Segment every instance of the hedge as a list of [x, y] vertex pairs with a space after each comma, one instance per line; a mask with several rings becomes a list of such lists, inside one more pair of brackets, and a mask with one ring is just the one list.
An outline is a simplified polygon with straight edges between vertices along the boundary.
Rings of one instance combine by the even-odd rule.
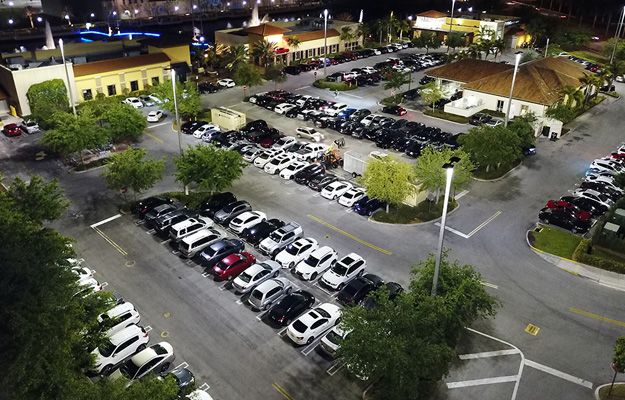
[[591, 251], [591, 241], [588, 239], [582, 239], [573, 254], [573, 260], [599, 268], [618, 273], [625, 273], [625, 263], [600, 257], [588, 253]]
[[313, 85], [314, 87], [336, 91], [345, 91], [357, 89], [358, 84], [350, 85], [344, 82], [331, 82], [321, 79], [314, 81]]

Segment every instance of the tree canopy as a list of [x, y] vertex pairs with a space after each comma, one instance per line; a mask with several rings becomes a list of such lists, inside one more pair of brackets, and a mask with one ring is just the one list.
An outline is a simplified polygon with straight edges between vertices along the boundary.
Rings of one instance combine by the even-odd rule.
[[427, 54], [430, 49], [436, 49], [440, 47], [442, 43], [441, 39], [434, 33], [430, 32], [423, 32], [418, 36], [412, 39], [413, 42], [417, 48], [425, 48]]
[[53, 151], [57, 152], [65, 156], [82, 150], [95, 148], [106, 144], [109, 140], [107, 132], [98, 123], [92, 111], [88, 109], [81, 109], [77, 116], [66, 112], [57, 112], [54, 116], [52, 129], [45, 131], [42, 142]]
[[387, 80], [384, 84], [384, 89], [389, 89], [394, 92], [396, 89], [400, 89], [404, 85], [409, 83], [410, 78], [409, 74], [404, 73], [399, 71], [392, 71], [388, 76]]
[[[196, 83], [188, 81], [183, 84], [176, 80], [176, 95], [179, 115], [182, 120], [194, 119], [202, 112], [202, 108], [199, 94]], [[166, 82], [152, 87], [151, 91], [158, 97], [163, 100], [162, 108], [173, 114], [175, 112], [175, 108], [173, 92], [173, 86], [171, 82]]]
[[69, 204], [65, 198], [57, 180], [46, 182], [39, 176], [32, 176], [30, 181], [26, 182], [19, 178], [15, 178], [10, 185], [4, 201], [11, 205], [11, 208], [33, 222], [39, 224], [57, 219], [65, 212]]
[[130, 140], [137, 141], [142, 135], [147, 126], [146, 117], [140, 112], [130, 105], [116, 102], [110, 105], [105, 111], [102, 118], [105, 122], [104, 126], [107, 131], [109, 136], [113, 142], [117, 143], [123, 140]]
[[443, 167], [452, 157], [456, 157], [461, 158], [459, 162], [455, 164], [452, 185], [453, 189], [456, 190], [466, 185], [471, 180], [471, 174], [474, 166], [469, 156], [462, 149], [454, 150], [445, 147], [439, 151], [431, 147], [427, 147], [422, 152], [415, 165], [415, 178], [422, 188], [427, 190], [431, 193], [435, 194], [437, 203], [438, 203], [440, 195], [446, 184], [446, 173]]
[[442, 91], [436, 81], [429, 82], [421, 88], [420, 93], [422, 99], [425, 104], [430, 105], [434, 110], [434, 104], [438, 101], [442, 99], [443, 95]]
[[277, 89], [277, 85], [286, 81], [287, 77], [281, 68], [275, 65], [273, 65], [266, 69], [264, 78], [267, 80], [274, 82], [274, 85]]
[[413, 171], [411, 165], [392, 156], [389, 155], [380, 159], [370, 159], [360, 180], [366, 189], [368, 196], [379, 199], [393, 205], [401, 204], [414, 190], [413, 182]]
[[157, 182], [162, 179], [165, 166], [164, 160], [156, 160], [146, 159], [146, 150], [138, 148], [130, 148], [123, 152], [117, 153], [112, 156], [104, 174], [108, 187], [114, 190], [132, 190], [134, 198], [142, 192], [150, 188]]
[[466, 134], [460, 137], [459, 141], [462, 146], [463, 150], [469, 154], [473, 162], [487, 171], [494, 166], [498, 167], [503, 163], [517, 161], [521, 156], [521, 141], [515, 132], [501, 125], [494, 127], [484, 125], [470, 129]]
[[38, 122], [42, 128], [47, 129], [54, 124], [53, 118], [54, 114], [60, 112], [66, 112], [70, 110], [67, 89], [62, 79], [53, 79], [46, 81], [31, 85], [28, 90], [26, 95], [31, 109], [31, 114]]
[[246, 88], [250, 88], [262, 84], [262, 76], [259, 70], [254, 66], [250, 64], [246, 63], [240, 63], [236, 69], [233, 78], [237, 85], [242, 86], [245, 95]]

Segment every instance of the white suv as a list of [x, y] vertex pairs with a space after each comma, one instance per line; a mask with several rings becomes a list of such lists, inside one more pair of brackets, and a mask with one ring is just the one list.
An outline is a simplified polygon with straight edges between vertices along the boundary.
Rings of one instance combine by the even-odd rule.
[[128, 357], [145, 348], [149, 340], [148, 332], [142, 327], [133, 324], [110, 336], [101, 346], [92, 351], [95, 358], [95, 366], [92, 371], [98, 374], [108, 375], [120, 363]]
[[312, 238], [301, 238], [289, 245], [276, 256], [275, 261], [280, 264], [283, 268], [287, 268], [291, 269], [302, 260], [309, 256], [312, 252], [318, 248], [318, 242]]
[[320, 280], [323, 285], [335, 290], [341, 290], [345, 285], [347, 283], [354, 278], [363, 274], [366, 267], [366, 262], [362, 257], [355, 253], [350, 253], [337, 262], [331, 269], [324, 273]]
[[124, 302], [103, 313], [98, 316], [98, 321], [101, 327], [108, 330], [104, 333], [108, 336], [111, 336], [116, 333], [129, 326], [140, 322], [140, 316], [134, 307], [132, 303]]
[[315, 280], [320, 275], [333, 266], [337, 259], [337, 252], [328, 246], [323, 246], [314, 251], [304, 260], [297, 264], [294, 271], [295, 275], [304, 280]]

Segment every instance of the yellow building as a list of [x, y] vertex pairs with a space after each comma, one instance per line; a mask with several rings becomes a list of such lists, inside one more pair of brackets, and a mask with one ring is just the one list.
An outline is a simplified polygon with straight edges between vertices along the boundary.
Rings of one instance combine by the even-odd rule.
[[106, 96], [120, 95], [127, 91], [143, 90], [148, 85], [153, 86], [163, 82], [169, 74], [168, 70], [171, 68], [171, 59], [165, 52], [120, 58], [73, 65], [74, 79], [78, 96], [77, 101], [89, 100], [95, 97], [97, 93], [102, 93]]

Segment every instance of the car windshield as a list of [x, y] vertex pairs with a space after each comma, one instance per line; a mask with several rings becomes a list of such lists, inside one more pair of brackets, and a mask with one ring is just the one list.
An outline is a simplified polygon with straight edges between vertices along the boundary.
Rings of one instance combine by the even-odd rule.
[[152, 349], [157, 353], [155, 354], [162, 355], [167, 354], [167, 350], [162, 346], [158, 344], [157, 344], [153, 346], [152, 345]]
[[333, 267], [333, 271], [338, 275], [345, 275], [347, 271], [347, 267], [345, 265], [341, 264], [337, 264]]
[[211, 247], [207, 248], [204, 253], [204, 254], [210, 258], [214, 257], [218, 251], [218, 249]]
[[239, 278], [240, 280], [246, 283], [248, 283], [252, 280], [250, 279], [253, 277], [245, 272], [241, 274], [240, 273]]
[[307, 326], [299, 320], [296, 320], [292, 325], [293, 329], [300, 333], [304, 333], [307, 329]]
[[329, 318], [331, 317], [329, 313], [325, 310], [321, 308], [316, 308], [315, 310], [321, 317], [325, 318]]
[[132, 360], [133, 359], [129, 359], [128, 361], [123, 364], [120, 368], [120, 372], [126, 377], [130, 379], [134, 377], [137, 372], [139, 368]]
[[99, 352], [102, 356], [107, 357], [109, 357], [115, 349], [115, 347], [111, 342], [110, 340], [106, 340], [100, 347], [99, 345]]
[[331, 330], [327, 335], [326, 337], [329, 342], [335, 345], [340, 345], [340, 342], [342, 339], [341, 335], [337, 334], [335, 330]]
[[601, 201], [604, 202], [608, 201], [608, 197], [606, 195], [599, 193], [598, 196]]
[[319, 259], [312, 255], [311, 255], [307, 258], [306, 263], [307, 264], [311, 266], [317, 266], [319, 262]]
[[346, 295], [351, 296], [355, 295], [358, 290], [358, 287], [355, 285], [347, 285], [343, 290], [343, 291]]
[[278, 242], [280, 241], [282, 236], [279, 233], [275, 232], [270, 235], [270, 239], [274, 241], [274, 242]]
[[261, 300], [263, 296], [263, 293], [258, 290], [254, 290], [251, 295], [253, 297], [256, 299]]
[[297, 255], [299, 251], [299, 247], [297, 247], [292, 244], [286, 248], [287, 253], [291, 255], [296, 256]]

